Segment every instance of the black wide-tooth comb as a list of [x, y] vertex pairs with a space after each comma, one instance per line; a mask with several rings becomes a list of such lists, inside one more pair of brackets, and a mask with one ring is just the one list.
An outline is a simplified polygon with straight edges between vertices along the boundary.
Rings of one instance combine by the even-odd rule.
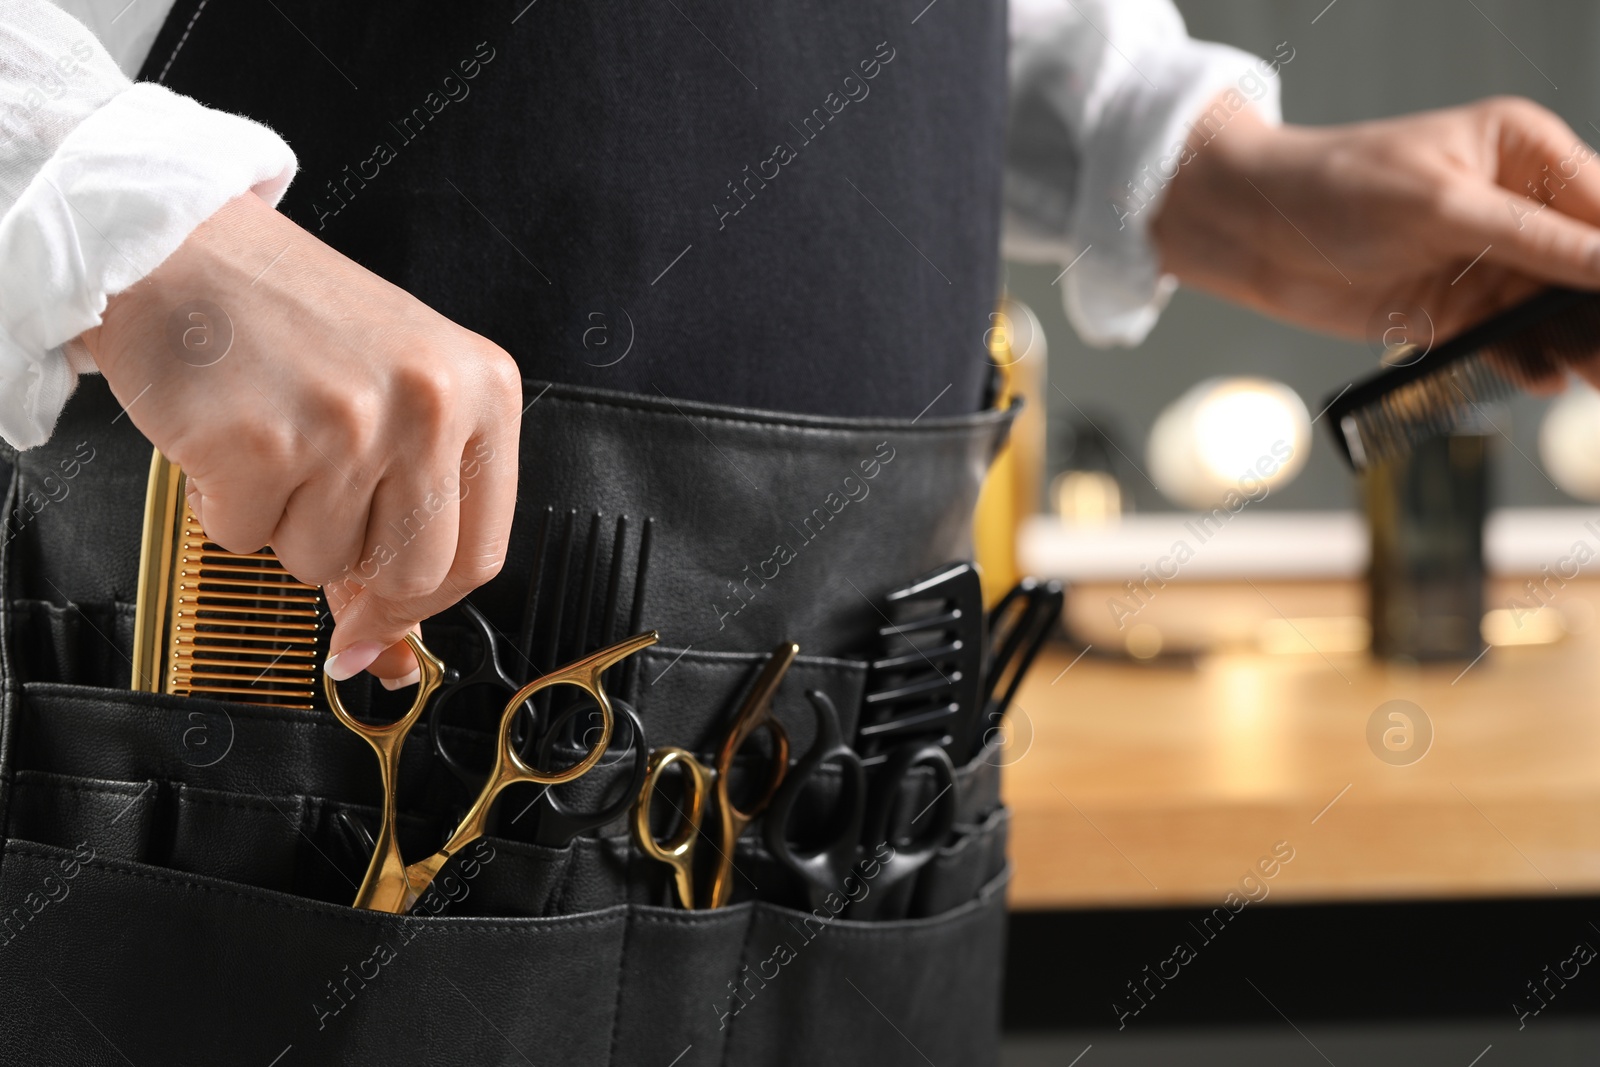
[[[1420, 441], [1484, 423], [1481, 405], [1513, 394], [1522, 382], [1545, 377], [1573, 362], [1600, 351], [1600, 293], [1553, 287], [1471, 328], [1405, 364], [1394, 366], [1352, 385], [1326, 402], [1325, 410], [1336, 447], [1354, 469], [1361, 470], [1383, 460], [1404, 454]], [[1412, 348], [1396, 348], [1389, 362], [1407, 358]]]
[[985, 645], [985, 617], [980, 576], [972, 563], [951, 563], [885, 595], [883, 609], [888, 624], [879, 627], [880, 653], [869, 665], [861, 718], [855, 743], [867, 767], [885, 761], [888, 751], [908, 740], [931, 741], [960, 752], [975, 728], [981, 707]]

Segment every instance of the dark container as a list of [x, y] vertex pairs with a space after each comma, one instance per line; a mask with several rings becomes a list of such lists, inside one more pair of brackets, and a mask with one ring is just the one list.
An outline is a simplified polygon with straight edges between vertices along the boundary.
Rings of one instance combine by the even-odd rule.
[[1480, 632], [1484, 606], [1483, 530], [1488, 504], [1488, 436], [1481, 434], [1460, 434], [1425, 440], [1407, 455], [1374, 465], [1365, 475], [1364, 493], [1370, 533], [1369, 604], [1373, 654], [1382, 659], [1415, 661], [1472, 660], [1484, 650]]

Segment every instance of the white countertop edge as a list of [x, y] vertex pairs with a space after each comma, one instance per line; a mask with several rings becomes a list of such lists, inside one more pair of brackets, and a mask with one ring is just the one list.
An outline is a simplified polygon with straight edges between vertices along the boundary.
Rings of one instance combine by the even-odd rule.
[[[1166, 580], [1327, 579], [1360, 577], [1366, 570], [1369, 547], [1363, 516], [1353, 511], [1243, 511], [1223, 519], [1216, 515], [1206, 524], [1199, 513], [1158, 513], [1129, 515], [1113, 526], [1070, 526], [1050, 516], [1036, 516], [1025, 523], [1019, 535], [1019, 567], [1025, 573], [1076, 581], [1119, 581], [1140, 576], [1145, 567]], [[1501, 576], [1538, 575], [1544, 567], [1568, 579], [1579, 573], [1600, 574], [1600, 508], [1505, 508], [1491, 512], [1485, 527], [1485, 558], [1490, 574]]]

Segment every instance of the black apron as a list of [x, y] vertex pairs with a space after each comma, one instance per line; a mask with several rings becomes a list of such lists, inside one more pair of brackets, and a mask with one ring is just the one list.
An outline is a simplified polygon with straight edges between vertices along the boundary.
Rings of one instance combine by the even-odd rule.
[[985, 384], [985, 339], [997, 298], [1000, 178], [1005, 122], [1005, 6], [996, 0], [882, 2], [793, 0], [757, 7], [721, 0], [651, 4], [549, 0], [454, 4], [178, 1], [142, 73], [217, 108], [258, 118], [286, 136], [302, 167], [281, 208], [322, 240], [512, 353], [530, 378], [775, 410], [876, 417], [977, 411]]
[[[146, 72], [211, 104], [259, 116], [289, 136], [305, 168], [285, 208], [308, 229], [514, 353], [525, 370], [520, 492], [508, 566], [472, 599], [508, 634], [548, 561], [551, 521], [623, 514], [653, 530], [649, 584], [623, 591], [663, 640], [611, 684], [638, 708], [652, 743], [707, 752], [774, 641], [802, 646], [775, 707], [803, 752], [813, 733], [803, 690], [823, 689], [854, 724], [878, 620], [868, 601], [932, 566], [969, 553], [972, 502], [1010, 414], [980, 411], [983, 327], [991, 298], [1003, 39], [999, 8], [943, 3], [921, 14], [806, 4], [753, 16], [683, 7], [601, 9], [553, 0], [486, 14], [279, 4], [232, 6], [182, 0], [157, 43]], [[366, 858], [350, 852], [341, 817], [370, 816], [379, 788], [370, 752], [327, 714], [127, 691], [147, 445], [98, 379], [85, 379], [49, 445], [13, 457], [0, 601], [0, 983], [0, 1046], [18, 1063], [528, 1063], [780, 1064], [996, 1061], [1007, 824], [992, 750], [960, 769], [958, 834], [919, 878], [906, 919], [820, 922], [792, 899], [757, 838], [740, 841], [735, 903], [708, 913], [663, 907], [667, 869], [638, 855], [619, 824], [555, 850], [507, 836], [485, 838], [440, 911], [393, 918], [348, 908]], [[402, 829], [412, 856], [431, 848], [451, 814], [451, 782], [415, 734], [402, 771]], [[786, 140], [795, 155], [743, 199], [699, 200], [774, 154], [764, 140]], [[464, 650], [461, 620], [450, 612], [425, 628], [446, 663]], [[344, 687], [358, 706], [392, 699], [364, 678]], [[907, 785], [916, 807], [934, 798], [920, 779]], [[794, 133], [767, 128], [792, 113]]]

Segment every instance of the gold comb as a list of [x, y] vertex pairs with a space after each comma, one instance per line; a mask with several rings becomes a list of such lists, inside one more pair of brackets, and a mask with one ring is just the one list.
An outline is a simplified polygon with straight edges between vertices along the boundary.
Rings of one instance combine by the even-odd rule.
[[231, 553], [207, 539], [186, 499], [184, 473], [156, 449], [150, 467], [143, 528], [133, 650], [133, 689], [140, 691], [209, 696], [247, 703], [304, 708], [315, 707], [320, 692], [326, 613], [319, 588], [294, 580], [270, 550], [241, 555]]

